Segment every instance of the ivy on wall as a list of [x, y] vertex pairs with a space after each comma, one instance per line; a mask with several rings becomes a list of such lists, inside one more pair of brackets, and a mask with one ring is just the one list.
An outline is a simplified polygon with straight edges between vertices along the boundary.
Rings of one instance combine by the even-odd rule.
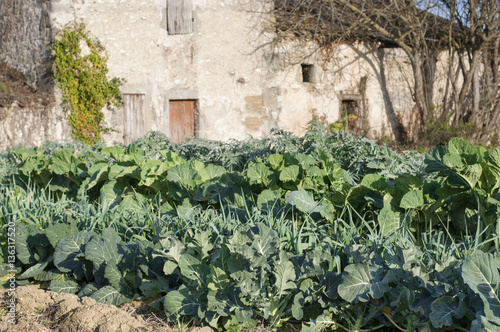
[[74, 22], [67, 25], [57, 34], [51, 49], [54, 60], [53, 70], [54, 76], [62, 93], [63, 106], [70, 110], [69, 123], [72, 129], [72, 135], [74, 139], [83, 141], [87, 144], [91, 144], [101, 139], [101, 134], [112, 129], [106, 127], [102, 110], [106, 106], [120, 106], [122, 102], [122, 97], [119, 87], [125, 80], [118, 78], [108, 79], [107, 57], [103, 45], [87, 31], [83, 23]]

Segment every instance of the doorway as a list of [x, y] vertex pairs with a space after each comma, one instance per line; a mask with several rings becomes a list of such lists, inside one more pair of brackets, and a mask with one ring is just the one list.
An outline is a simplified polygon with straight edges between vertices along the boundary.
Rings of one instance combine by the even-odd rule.
[[196, 136], [196, 125], [198, 106], [197, 100], [171, 100], [169, 103], [169, 116], [170, 140], [174, 143], [180, 143], [189, 138]]
[[123, 118], [124, 122], [123, 139], [125, 144], [131, 144], [135, 140], [143, 136], [145, 127], [145, 94], [123, 94], [124, 112], [124, 116]]

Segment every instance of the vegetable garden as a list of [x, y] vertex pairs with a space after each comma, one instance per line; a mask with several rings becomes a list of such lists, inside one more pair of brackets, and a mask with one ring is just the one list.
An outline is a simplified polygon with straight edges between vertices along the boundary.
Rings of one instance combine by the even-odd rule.
[[[16, 279], [19, 285], [37, 283], [53, 291], [89, 296], [99, 302], [118, 305], [135, 300], [150, 300], [151, 306], [164, 311], [170, 321], [195, 318], [198, 323], [222, 330], [250, 330], [260, 326], [271, 329], [318, 331], [325, 329], [344, 331], [500, 331], [500, 266], [498, 230], [500, 226], [500, 147], [489, 151], [456, 138], [445, 147], [432, 148], [425, 156], [413, 151], [398, 153], [364, 139], [356, 139], [346, 133], [327, 132], [319, 123], [313, 123], [303, 138], [276, 129], [270, 138], [222, 143], [195, 138], [177, 146], [161, 134], [154, 132], [128, 146], [87, 146], [77, 143], [66, 145], [47, 143], [40, 148], [17, 148], [0, 153], [0, 211], [2, 251], [0, 257], [2, 276], [9, 274], [9, 256], [15, 255]], [[15, 253], [8, 252], [8, 233], [15, 236]]]

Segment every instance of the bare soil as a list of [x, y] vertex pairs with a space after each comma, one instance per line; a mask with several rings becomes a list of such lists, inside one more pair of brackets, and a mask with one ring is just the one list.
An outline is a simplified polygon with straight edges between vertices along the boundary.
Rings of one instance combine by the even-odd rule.
[[[9, 319], [7, 304], [10, 299], [7, 288], [0, 290], [0, 298], [1, 302], [0, 309], [0, 331], [10, 331], [14, 332], [25, 331], [57, 331], [68, 332], [72, 331], [85, 332], [96, 331], [103, 332], [126, 331], [144, 331], [177, 332], [181, 331], [176, 327], [168, 326], [162, 318], [161, 314], [157, 315], [144, 303], [137, 302], [123, 305], [119, 308], [111, 305], [100, 304], [88, 297], [79, 298], [75, 295], [70, 294], [56, 293], [44, 290], [35, 285], [16, 287], [16, 323], [12, 324]], [[208, 332], [213, 330], [207, 327], [199, 328], [193, 327], [186, 331]]]

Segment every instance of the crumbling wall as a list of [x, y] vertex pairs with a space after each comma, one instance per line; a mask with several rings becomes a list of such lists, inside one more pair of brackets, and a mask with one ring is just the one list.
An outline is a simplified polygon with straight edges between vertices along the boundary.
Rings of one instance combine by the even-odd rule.
[[49, 14], [50, 6], [50, 2], [43, 0], [5, 0], [0, 2], [0, 70], [8, 79], [16, 81], [21, 81], [34, 91], [47, 92], [52, 90], [53, 84], [50, 73], [51, 61], [49, 47], [53, 36]]
[[49, 48], [53, 37], [53, 32], [49, 14], [52, 2], [43, 0], [1, 0], [0, 6], [0, 150], [19, 145], [30, 146], [39, 145], [47, 140], [61, 140], [70, 139], [69, 125], [61, 107], [55, 104], [54, 83], [51, 72], [52, 61]]
[[28, 147], [39, 146], [46, 141], [57, 141], [59, 142], [71, 140], [71, 130], [65, 115], [59, 107], [20, 107], [15, 104], [12, 107], [0, 107], [0, 150], [2, 150], [20, 145]]

